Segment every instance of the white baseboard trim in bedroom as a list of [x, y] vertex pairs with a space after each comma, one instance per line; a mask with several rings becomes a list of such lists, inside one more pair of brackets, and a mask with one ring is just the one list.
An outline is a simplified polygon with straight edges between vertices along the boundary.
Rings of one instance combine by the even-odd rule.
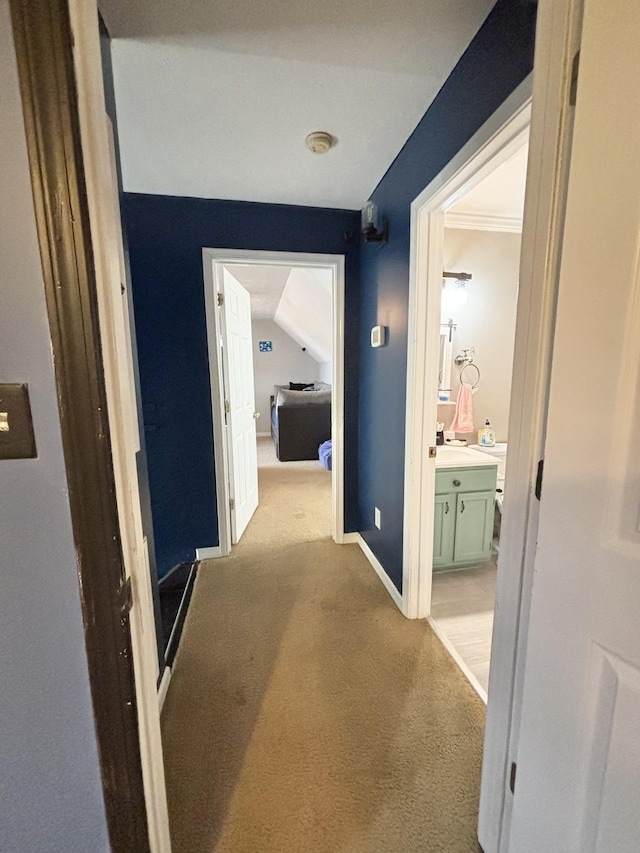
[[220, 546], [213, 546], [215, 547], [196, 548], [196, 560], [204, 560], [208, 559], [217, 558], [221, 556], [221, 550]]
[[382, 565], [377, 558], [362, 536], [358, 532], [357, 537], [357, 541], [361, 549], [367, 558], [396, 605], [404, 615], [403, 602], [402, 597], [385, 571]]
[[166, 666], [163, 673], [158, 690], [158, 698], [159, 712], [161, 712], [165, 701], [172, 673], [171, 667]]
[[486, 705], [488, 700], [487, 693], [474, 674], [450, 641], [442, 631], [430, 615], [426, 620], [440, 641], [445, 647], [474, 689]]
[[257, 432], [256, 435], [256, 437], [270, 437], [272, 433], [268, 432]]
[[352, 532], [346, 533], [346, 531], [343, 535], [341, 544], [358, 544], [361, 537], [358, 532]]

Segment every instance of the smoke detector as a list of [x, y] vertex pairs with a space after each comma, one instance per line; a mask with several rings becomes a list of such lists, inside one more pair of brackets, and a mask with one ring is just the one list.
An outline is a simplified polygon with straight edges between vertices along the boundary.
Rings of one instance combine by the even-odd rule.
[[323, 154], [329, 151], [334, 142], [333, 136], [327, 132], [318, 131], [309, 134], [306, 138], [305, 142], [310, 151], [316, 154]]

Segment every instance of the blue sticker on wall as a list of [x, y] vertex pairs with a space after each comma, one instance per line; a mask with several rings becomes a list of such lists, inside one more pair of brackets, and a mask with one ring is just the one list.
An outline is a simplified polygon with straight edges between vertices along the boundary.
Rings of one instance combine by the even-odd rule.
[[271, 352], [272, 350], [272, 341], [259, 341], [259, 351], [262, 352]]

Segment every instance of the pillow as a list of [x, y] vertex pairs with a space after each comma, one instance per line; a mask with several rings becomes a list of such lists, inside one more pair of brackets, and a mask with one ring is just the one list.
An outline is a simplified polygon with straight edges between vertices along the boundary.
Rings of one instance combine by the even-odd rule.
[[309, 387], [313, 387], [311, 383], [301, 383], [289, 382], [289, 390], [298, 391], [302, 391]]
[[320, 391], [321, 390], [328, 390], [330, 391], [332, 386], [328, 383], [321, 381], [316, 381], [314, 384], [314, 390]]
[[316, 391], [302, 391], [281, 389], [278, 393], [277, 406], [286, 405], [293, 406], [315, 404], [331, 404], [331, 392], [326, 390]]

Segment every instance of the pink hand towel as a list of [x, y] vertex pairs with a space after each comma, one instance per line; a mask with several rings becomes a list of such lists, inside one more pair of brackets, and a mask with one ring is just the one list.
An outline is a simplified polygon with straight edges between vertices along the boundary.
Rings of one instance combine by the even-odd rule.
[[470, 433], [474, 431], [472, 395], [472, 385], [462, 383], [459, 389], [457, 400], [455, 416], [451, 425], [450, 429], [457, 433]]

